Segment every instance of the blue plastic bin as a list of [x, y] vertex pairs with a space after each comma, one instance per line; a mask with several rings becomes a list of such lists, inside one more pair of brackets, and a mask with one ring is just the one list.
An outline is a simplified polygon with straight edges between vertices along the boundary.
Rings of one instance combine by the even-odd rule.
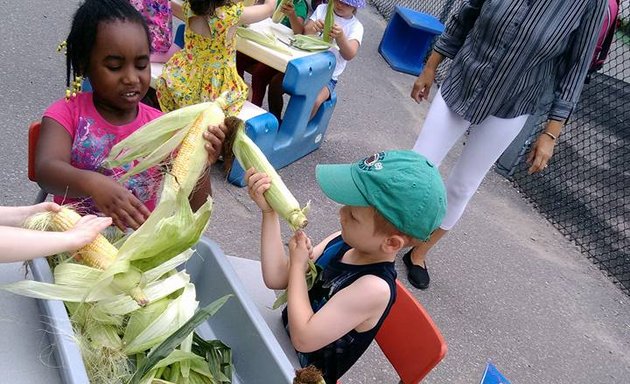
[[424, 59], [427, 54], [433, 39], [444, 31], [444, 26], [436, 17], [407, 8], [396, 6], [395, 11], [386, 28], [379, 46], [379, 52], [393, 69], [402, 72], [418, 76], [424, 65]]
[[[234, 369], [232, 383], [237, 384], [260, 383], [291, 383], [294, 376], [294, 366], [265, 321], [223, 252], [215, 242], [203, 237], [196, 246], [196, 253], [184, 266], [191, 277], [191, 281], [195, 284], [197, 299], [202, 307], [227, 294], [234, 294], [224, 306], [197, 329], [200, 336], [207, 339], [217, 338], [232, 348]], [[66, 384], [87, 384], [88, 379], [79, 349], [73, 338], [73, 331], [63, 302], [54, 300], [38, 300], [43, 324], [47, 330], [62, 381]], [[52, 273], [45, 258], [39, 258], [30, 263], [36, 281], [52, 282]]]

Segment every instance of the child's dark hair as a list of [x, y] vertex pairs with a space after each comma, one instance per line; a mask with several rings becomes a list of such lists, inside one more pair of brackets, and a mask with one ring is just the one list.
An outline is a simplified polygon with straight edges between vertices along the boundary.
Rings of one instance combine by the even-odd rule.
[[216, 9], [222, 6], [229, 4], [232, 0], [188, 0], [191, 10], [195, 15], [200, 16], [210, 16], [215, 15]]
[[67, 57], [66, 61], [67, 79], [68, 87], [75, 76], [84, 76], [89, 64], [89, 60], [92, 48], [95, 44], [98, 26], [101, 22], [126, 21], [142, 25], [145, 31], [150, 48], [151, 40], [146, 22], [141, 14], [132, 6], [128, 0], [86, 0], [79, 8], [76, 12], [73, 18], [71, 30], [66, 40], [67, 46]]

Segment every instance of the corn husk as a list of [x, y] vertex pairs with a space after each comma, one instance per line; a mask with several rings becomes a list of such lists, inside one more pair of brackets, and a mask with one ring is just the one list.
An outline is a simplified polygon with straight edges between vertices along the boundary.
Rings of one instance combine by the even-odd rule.
[[277, 6], [272, 15], [271, 20], [275, 23], [279, 23], [285, 18], [285, 14], [283, 13], [281, 9], [284, 4], [288, 1], [293, 1], [291, 0], [281, 0], [279, 4]]
[[326, 14], [324, 24], [324, 28], [322, 34], [322, 38], [325, 42], [332, 43], [332, 38], [330, 37], [330, 33], [334, 24], [334, 4], [335, 0], [328, 0]]
[[243, 169], [247, 170], [253, 167], [259, 172], [266, 173], [271, 179], [271, 186], [264, 194], [265, 199], [272, 209], [285, 219], [293, 231], [304, 228], [308, 223], [306, 215], [311, 207], [309, 203], [302, 209], [298, 202], [286, 186], [274, 168], [260, 149], [245, 133], [243, 121], [235, 117], [228, 117], [225, 125], [237, 127], [232, 130], [232, 136], [226, 139], [224, 148], [232, 148], [232, 154], [228, 153], [225, 157], [226, 165], [234, 160], [231, 155], [237, 159]]
[[323, 39], [315, 36], [298, 34], [294, 36], [291, 40], [291, 46], [302, 50], [311, 51], [322, 51], [330, 49], [332, 47], [332, 43], [324, 41]]
[[273, 33], [267, 32], [259, 32], [250, 28], [239, 26], [236, 32], [239, 37], [245, 39], [249, 40], [276, 51], [287, 55], [292, 56], [293, 54], [290, 49], [283, 45], [276, 37]]

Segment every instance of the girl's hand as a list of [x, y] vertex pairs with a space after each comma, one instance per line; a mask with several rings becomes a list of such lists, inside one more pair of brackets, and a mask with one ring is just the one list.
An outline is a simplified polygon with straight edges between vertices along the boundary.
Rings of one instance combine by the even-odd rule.
[[264, 197], [263, 193], [271, 187], [271, 178], [264, 173], [258, 172], [252, 167], [245, 172], [245, 180], [247, 180], [248, 188], [248, 192], [250, 197], [264, 213], [269, 213], [274, 210], [269, 205]]
[[111, 217], [114, 224], [123, 231], [128, 227], [135, 230], [141, 226], [151, 213], [145, 205], [128, 190], [111, 178], [105, 175], [95, 174], [99, 176], [98, 183], [93, 189], [90, 194], [98, 210], [106, 216]]
[[308, 271], [308, 262], [312, 257], [312, 244], [310, 239], [302, 230], [297, 230], [289, 241], [289, 249], [290, 265], [303, 266], [304, 272]]
[[203, 136], [206, 141], [205, 147], [208, 153], [208, 163], [212, 164], [216, 163], [221, 152], [222, 145], [227, 135], [228, 129], [224, 123], [216, 125], [210, 125], [204, 133]]
[[417, 78], [414, 82], [413, 87], [411, 93], [411, 98], [419, 104], [422, 100], [428, 100], [429, 95], [431, 87], [435, 78], [435, 70], [430, 69], [425, 66], [425, 68]]
[[332, 38], [330, 39], [338, 40], [342, 40], [344, 37], [344, 33], [342, 28], [338, 24], [334, 24], [331, 29], [329, 36]]
[[552, 157], [555, 145], [555, 140], [547, 135], [541, 133], [532, 147], [527, 158], [527, 162], [530, 166], [527, 173], [530, 174], [543, 171], [548, 165], [548, 160]]
[[289, 17], [292, 16], [296, 16], [294, 6], [292, 2], [284, 2], [281, 8], [282, 13]]
[[319, 20], [315, 20], [313, 23], [313, 27], [316, 34], [323, 32], [324, 28], [324, 20], [320, 19]]
[[109, 217], [100, 217], [93, 215], [85, 215], [73, 227], [65, 232], [72, 240], [73, 248], [68, 250], [72, 251], [78, 249], [79, 249], [95, 240], [98, 234], [107, 227], [112, 224], [112, 219]]

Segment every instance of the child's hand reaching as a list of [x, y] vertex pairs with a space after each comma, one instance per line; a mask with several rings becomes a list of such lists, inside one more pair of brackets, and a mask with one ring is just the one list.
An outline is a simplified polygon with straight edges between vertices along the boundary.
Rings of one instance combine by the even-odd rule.
[[147, 207], [132, 192], [128, 190], [113, 179], [107, 176], [96, 173], [94, 174], [99, 178], [97, 186], [90, 194], [95, 204], [97, 209], [105, 215], [111, 217], [115, 226], [124, 231], [128, 227], [135, 230], [141, 226], [151, 213]]
[[74, 227], [63, 233], [70, 237], [71, 248], [67, 250], [71, 251], [79, 249], [95, 240], [98, 234], [107, 227], [112, 224], [112, 219], [109, 217], [100, 217], [93, 215], [85, 215], [73, 226]]
[[61, 210], [61, 206], [53, 202], [44, 202], [30, 206], [25, 207], [25, 214], [21, 221], [27, 220], [26, 219], [31, 216], [39, 213], [50, 212], [58, 212]]
[[311, 241], [309, 237], [302, 231], [298, 230], [293, 235], [289, 242], [289, 254], [291, 266], [292, 265], [304, 266], [303, 267], [305, 273], [308, 269], [308, 261], [312, 258], [313, 254], [313, 249]]
[[285, 2], [282, 4], [281, 9], [282, 13], [286, 15], [286, 16], [290, 16], [294, 15], [295, 17], [295, 10], [293, 2], [289, 1], [290, 2]]
[[274, 211], [269, 205], [264, 197], [263, 193], [271, 187], [271, 178], [264, 173], [255, 171], [257, 170], [252, 167], [246, 171], [245, 175], [248, 185], [248, 192], [251, 198], [264, 213], [269, 213]]
[[208, 153], [208, 163], [213, 165], [217, 161], [221, 152], [222, 146], [227, 134], [228, 130], [227, 126], [223, 123], [216, 125], [209, 125], [206, 131], [203, 136], [206, 141], [205, 147]]

